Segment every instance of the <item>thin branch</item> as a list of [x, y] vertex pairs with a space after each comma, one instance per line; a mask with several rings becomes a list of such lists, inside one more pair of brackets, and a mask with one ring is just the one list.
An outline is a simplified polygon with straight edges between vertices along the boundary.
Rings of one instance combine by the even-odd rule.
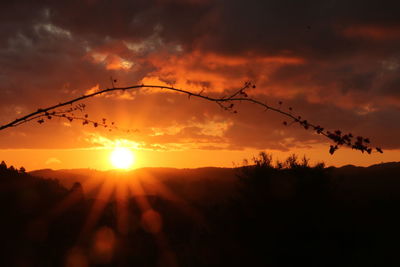
[[[332, 155], [339, 147], [344, 145], [363, 152], [365, 151], [371, 154], [372, 150], [368, 144], [370, 143], [369, 138], [357, 137], [355, 142], [352, 141], [353, 135], [351, 134], [342, 135], [341, 131], [338, 130], [332, 133], [317, 125], [310, 123], [306, 120], [302, 120], [300, 116], [297, 117], [292, 114], [292, 109], [289, 108], [290, 112], [283, 111], [281, 108], [281, 101], [278, 109], [255, 99], [249, 98], [246, 93], [245, 90], [251, 87], [256, 88], [250, 82], [246, 82], [244, 86], [233, 94], [227, 97], [222, 97], [218, 98], [204, 95], [200, 93], [195, 93], [182, 89], [175, 88], [170, 86], [152, 85], [137, 85], [125, 87], [115, 87], [102, 90], [66, 101], [46, 108], [40, 109], [8, 123], [0, 126], [0, 131], [11, 127], [15, 127], [33, 120], [47, 116], [66, 117], [60, 114], [70, 112], [71, 110], [67, 111], [55, 112], [56, 109], [82, 101], [95, 96], [118, 91], [135, 90], [139, 91], [140, 89], [147, 88], [152, 88], [173, 91], [187, 95], [189, 99], [192, 96], [216, 103], [225, 110], [232, 110], [233, 106], [233, 102], [249, 102], [263, 107], [267, 110], [270, 110], [280, 114], [288, 118], [292, 121], [289, 125], [294, 123], [298, 123], [306, 129], [313, 129], [316, 133], [324, 136], [335, 142], [335, 146], [331, 145], [329, 151]], [[376, 148], [376, 151], [382, 153], [381, 148]], [[85, 120], [84, 118], [78, 118], [74, 117], [74, 119]], [[284, 125], [288, 125], [288, 124], [285, 120]], [[94, 121], [89, 121], [92, 123], [98, 123]]]

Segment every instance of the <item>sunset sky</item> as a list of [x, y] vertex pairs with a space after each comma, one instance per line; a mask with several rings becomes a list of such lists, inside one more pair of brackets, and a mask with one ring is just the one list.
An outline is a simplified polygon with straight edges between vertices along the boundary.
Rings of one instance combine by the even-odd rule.
[[343, 148], [330, 156], [328, 139], [295, 125], [283, 126], [284, 117], [251, 104], [242, 103], [237, 106], [237, 114], [225, 111], [214, 103], [162, 90], [144, 90], [110, 94], [84, 101], [90, 119], [114, 121], [119, 128], [133, 131], [113, 131], [60, 119], [53, 119], [40, 125], [35, 121], [0, 131], [0, 159], [17, 167], [23, 166], [29, 170], [44, 168], [86, 168], [111, 169], [109, 156], [114, 146], [130, 147], [135, 153], [137, 167], [169, 167], [234, 166], [262, 151], [269, 152], [282, 159], [291, 154], [306, 155], [314, 162], [323, 161], [330, 165], [363, 165], [400, 160], [400, 1], [347, 1], [321, 0], [295, 1], [271, 0], [260, 1], [218, 0], [134, 0], [112, 1], [99, 0], [43, 1], [16, 1], [0, 4], [0, 125], [31, 112], [84, 94], [111, 87], [110, 76], [117, 80], [116, 86], [143, 84], [168, 85], [206, 95], [223, 96], [243, 86], [244, 82], [251, 81], [258, 86], [247, 91], [250, 97], [277, 107], [280, 100], [282, 110], [293, 106], [293, 113], [333, 131], [337, 129], [370, 138], [374, 146], [380, 146], [386, 152], [369, 155]]

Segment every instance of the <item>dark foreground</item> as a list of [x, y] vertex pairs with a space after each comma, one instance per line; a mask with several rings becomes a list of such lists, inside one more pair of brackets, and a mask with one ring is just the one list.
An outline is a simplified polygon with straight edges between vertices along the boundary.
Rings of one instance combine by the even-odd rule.
[[[96, 189], [103, 201], [96, 200], [88, 193], [84, 183], [73, 183], [72, 187], [65, 188], [58, 180], [38, 178], [0, 164], [1, 266], [268, 266], [400, 266], [400, 163], [391, 163], [364, 168], [350, 167], [336, 168], [325, 168], [321, 165], [312, 167], [291, 158], [280, 166], [272, 166], [268, 155], [262, 155], [254, 161], [254, 165], [227, 171], [208, 169], [208, 179], [198, 179], [191, 184], [191, 177], [183, 178], [173, 172], [155, 189], [149, 194], [150, 186], [140, 186], [140, 180], [122, 183], [123, 187], [107, 188], [107, 180], [102, 181], [103, 186]], [[230, 177], [217, 177], [231, 172], [235, 174]], [[122, 192], [129, 186], [131, 194]]]

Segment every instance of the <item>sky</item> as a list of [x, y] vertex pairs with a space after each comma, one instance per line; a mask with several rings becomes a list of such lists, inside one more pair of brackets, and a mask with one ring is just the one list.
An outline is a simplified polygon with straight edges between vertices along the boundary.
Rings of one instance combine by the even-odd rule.
[[112, 87], [111, 78], [117, 80], [115, 87], [142, 84], [166, 85], [212, 96], [224, 96], [242, 87], [247, 80], [257, 85], [246, 92], [250, 97], [285, 110], [292, 106], [293, 113], [327, 129], [344, 131], [370, 138], [373, 146], [380, 146], [385, 153], [364, 154], [344, 148], [330, 156], [328, 139], [295, 125], [283, 126], [284, 117], [251, 104], [241, 103], [236, 106], [237, 113], [228, 112], [213, 103], [162, 90], [143, 90], [105, 95], [84, 101], [90, 119], [113, 121], [119, 128], [133, 131], [115, 131], [55, 118], [40, 125], [35, 121], [0, 131], [0, 160], [29, 169], [50, 168], [86, 168], [111, 169], [108, 156], [114, 146], [129, 146], [136, 154], [136, 167], [168, 167], [235, 166], [265, 150], [281, 160], [293, 153], [336, 166], [351, 164], [363, 166], [400, 159], [400, 1], [268, 0], [263, 1], [215, 0], [142, 0], [3, 1], [0, 5], [0, 125], [36, 110], [98, 90]]

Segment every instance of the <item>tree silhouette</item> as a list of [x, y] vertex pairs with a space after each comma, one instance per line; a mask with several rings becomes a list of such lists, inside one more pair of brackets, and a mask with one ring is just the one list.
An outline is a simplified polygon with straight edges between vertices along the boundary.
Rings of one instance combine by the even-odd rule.
[[0, 171], [7, 170], [7, 164], [3, 161], [1, 161], [0, 166]]
[[26, 169], [24, 167], [20, 167], [19, 172], [21, 174], [26, 174]]
[[[293, 109], [290, 106], [286, 111], [282, 107], [281, 100], [278, 107], [274, 107], [258, 100], [248, 96], [246, 90], [250, 88], [257, 88], [252, 82], [246, 82], [242, 87], [229, 96], [215, 97], [203, 95], [202, 92], [198, 93], [191, 92], [187, 90], [175, 88], [172, 86], [150, 85], [144, 85], [144, 84], [125, 87], [114, 87], [105, 89], [78, 97], [46, 108], [41, 108], [31, 113], [0, 126], [0, 131], [13, 127], [35, 120], [40, 124], [55, 117], [66, 119], [71, 122], [74, 120], [82, 121], [83, 126], [90, 124], [94, 127], [103, 127], [111, 129], [118, 129], [114, 122], [109, 123], [104, 118], [100, 121], [90, 120], [88, 114], [83, 114], [83, 116], [76, 116], [73, 111], [84, 112], [87, 105], [80, 103], [67, 109], [61, 109], [95, 96], [120, 91], [148, 89], [158, 89], [176, 92], [187, 95], [189, 99], [193, 96], [207, 101], [216, 103], [221, 109], [234, 113], [238, 113], [234, 106], [238, 102], [249, 102], [268, 110], [278, 113], [287, 118], [288, 120], [283, 121], [283, 125], [288, 126], [293, 124], [297, 124], [307, 130], [311, 130], [329, 139], [334, 144], [329, 147], [329, 153], [333, 154], [339, 147], [346, 146], [359, 151], [371, 154], [373, 149], [370, 145], [370, 139], [359, 136], [355, 137], [352, 133], [344, 134], [341, 130], [329, 131], [319, 125], [311, 123], [305, 119], [292, 113]], [[380, 147], [376, 147], [375, 152], [384, 153]]]

